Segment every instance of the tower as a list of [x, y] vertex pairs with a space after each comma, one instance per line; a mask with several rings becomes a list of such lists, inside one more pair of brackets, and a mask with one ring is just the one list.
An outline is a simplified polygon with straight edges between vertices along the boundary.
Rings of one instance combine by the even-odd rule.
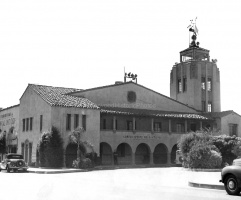
[[194, 23], [188, 31], [193, 32], [192, 38], [192, 42], [188, 45], [190, 47], [180, 52], [180, 63], [176, 63], [172, 68], [170, 75], [170, 97], [174, 99], [190, 106], [200, 111], [205, 112], [221, 112], [220, 91], [220, 74], [219, 69], [216, 64], [217, 60], [210, 61], [209, 50], [199, 47], [199, 42], [196, 42], [197, 36], [197, 29]]

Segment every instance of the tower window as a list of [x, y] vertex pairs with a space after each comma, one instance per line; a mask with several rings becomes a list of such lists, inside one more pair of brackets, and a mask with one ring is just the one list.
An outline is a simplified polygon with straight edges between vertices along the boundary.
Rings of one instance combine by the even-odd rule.
[[178, 91], [179, 93], [182, 92], [182, 86], [181, 79], [178, 79]]
[[208, 104], [208, 112], [212, 112], [212, 103], [210, 101]]
[[201, 80], [201, 87], [204, 91], [206, 87], [206, 81], [205, 77], [202, 77]]
[[211, 83], [211, 78], [208, 78], [207, 85], [207, 90], [210, 91], [211, 91], [212, 87], [211, 89], [211, 85], [212, 81]]
[[183, 79], [183, 92], [187, 91], [187, 78], [185, 76]]

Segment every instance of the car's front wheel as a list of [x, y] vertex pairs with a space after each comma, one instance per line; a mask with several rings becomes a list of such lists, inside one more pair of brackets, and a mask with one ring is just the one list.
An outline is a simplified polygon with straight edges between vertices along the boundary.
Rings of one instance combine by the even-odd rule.
[[241, 189], [238, 185], [238, 183], [236, 177], [232, 175], [229, 175], [225, 180], [225, 188], [226, 192], [230, 195], [238, 195], [240, 193]]

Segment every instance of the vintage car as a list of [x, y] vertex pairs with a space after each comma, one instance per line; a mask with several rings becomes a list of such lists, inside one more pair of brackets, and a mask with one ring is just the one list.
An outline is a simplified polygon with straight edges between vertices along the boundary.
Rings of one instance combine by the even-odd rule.
[[23, 160], [23, 156], [20, 154], [15, 154], [11, 153], [6, 155], [4, 160], [0, 163], [0, 171], [3, 170], [7, 170], [7, 172], [10, 172], [12, 169], [14, 172], [21, 171], [27, 171], [28, 167], [27, 163]]
[[233, 195], [237, 195], [240, 193], [241, 189], [241, 158], [234, 160], [232, 165], [223, 168], [221, 174], [221, 178], [220, 182], [224, 183], [225, 189], [226, 190], [228, 194]]

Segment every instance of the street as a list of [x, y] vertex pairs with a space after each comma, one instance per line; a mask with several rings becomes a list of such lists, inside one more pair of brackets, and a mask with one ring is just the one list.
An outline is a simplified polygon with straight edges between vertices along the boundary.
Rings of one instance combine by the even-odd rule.
[[30, 200], [77, 200], [82, 199], [86, 200], [91, 199], [115, 200], [128, 199], [152, 200], [159, 199], [201, 200], [206, 199], [216, 199], [220, 200], [229, 199], [240, 199], [240, 196], [230, 196], [223, 190], [217, 190], [194, 188], [188, 186], [188, 179], [194, 174], [179, 168], [145, 168], [141, 169], [128, 169], [106, 170], [74, 173], [54, 174], [17, 173], [7, 173], [4, 171], [0, 172], [1, 187], [0, 195], [2, 199], [14, 200], [19, 199]]

